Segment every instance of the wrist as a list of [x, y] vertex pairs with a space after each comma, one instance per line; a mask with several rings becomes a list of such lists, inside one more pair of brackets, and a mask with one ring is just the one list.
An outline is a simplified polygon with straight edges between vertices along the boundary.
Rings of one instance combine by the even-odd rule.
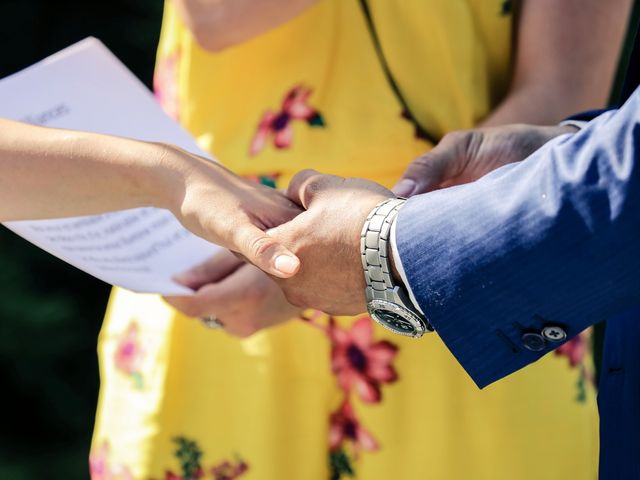
[[122, 209], [155, 206], [165, 206], [163, 200], [166, 195], [161, 194], [164, 186], [160, 180], [163, 173], [159, 167], [163, 153], [162, 145], [127, 138], [111, 136], [87, 132], [80, 132], [52, 129], [47, 131], [52, 141], [67, 158], [91, 164], [93, 168], [104, 172], [103, 178], [109, 179], [111, 183], [117, 185], [118, 195], [117, 207]]
[[147, 143], [145, 155], [149, 158], [148, 167], [141, 170], [140, 188], [148, 199], [149, 205], [159, 208], [167, 209], [175, 213], [180, 211], [186, 192], [189, 178], [197, 168], [198, 158], [183, 151], [174, 145], [159, 143]]
[[394, 227], [398, 212], [406, 200], [398, 198], [387, 200], [377, 205], [367, 218], [362, 230], [361, 239], [361, 254], [366, 286], [365, 295], [367, 302], [367, 309], [371, 317], [382, 326], [396, 333], [418, 338], [432, 329], [423, 314], [416, 308], [407, 292], [403, 282], [399, 281], [402, 277], [394, 262], [394, 253], [392, 244], [394, 235]]

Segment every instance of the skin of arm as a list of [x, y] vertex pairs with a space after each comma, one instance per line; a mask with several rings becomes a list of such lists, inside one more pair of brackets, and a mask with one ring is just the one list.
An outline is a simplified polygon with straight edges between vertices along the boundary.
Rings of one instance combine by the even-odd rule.
[[249, 183], [218, 164], [170, 145], [145, 142], [97, 134], [41, 127], [0, 119], [0, 221], [53, 218], [86, 215], [131, 208], [151, 206], [170, 210], [183, 225], [197, 235], [240, 253], [251, 262], [276, 276], [294, 275], [300, 265], [298, 259], [263, 231], [292, 219], [300, 212], [299, 208], [283, 195], [269, 188]]
[[177, 201], [167, 192], [167, 198], [159, 198], [157, 193], [163, 180], [163, 169], [158, 168], [166, 154], [161, 145], [114, 138], [96, 134], [32, 126], [0, 118], [0, 160], [2, 164], [2, 174], [0, 178], [0, 221], [51, 218], [92, 214], [129, 208], [149, 206], [160, 203], [163, 208], [168, 208]]
[[[558, 2], [551, 0], [523, 0], [521, 4], [516, 42], [513, 77], [510, 89], [503, 101], [479, 124], [480, 128], [512, 124], [546, 125], [556, 123], [572, 114], [605, 106], [612, 84], [632, 4], [631, 0], [618, 0], [606, 3], [596, 0], [569, 0]], [[466, 149], [478, 147], [485, 140], [496, 142], [496, 135], [485, 137], [482, 129], [453, 132], [442, 138], [434, 156], [429, 151], [412, 162], [392, 190], [398, 195], [406, 197], [475, 180], [488, 172], [505, 164], [523, 159], [534, 150], [523, 143], [523, 138], [535, 145], [541, 144], [534, 136], [551, 138], [565, 132], [562, 128], [546, 127], [523, 137], [517, 134], [518, 126], [511, 126], [500, 134], [506, 142], [500, 148], [500, 155], [466, 164]], [[510, 142], [516, 140], [515, 148]]]
[[516, 41], [513, 78], [508, 94], [496, 109], [481, 122], [480, 126], [492, 126], [510, 123], [551, 124], [577, 112], [604, 107], [609, 96], [632, 5], [632, 0], [617, 0], [606, 2], [599, 0], [526, 0], [521, 3]]
[[319, 1], [317, 0], [174, 0], [178, 13], [192, 33], [198, 44], [207, 51], [216, 52], [248, 40], [266, 32], [294, 18]]

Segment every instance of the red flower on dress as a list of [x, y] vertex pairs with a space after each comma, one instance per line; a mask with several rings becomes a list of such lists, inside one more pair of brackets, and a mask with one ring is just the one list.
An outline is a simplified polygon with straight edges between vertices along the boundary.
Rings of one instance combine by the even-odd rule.
[[586, 339], [587, 335], [580, 334], [562, 345], [555, 350], [555, 354], [559, 356], [566, 356], [571, 367], [575, 367], [582, 364], [587, 352], [587, 344]]
[[202, 469], [198, 469], [192, 476], [183, 476], [175, 473], [169, 470], [166, 471], [164, 480], [196, 480], [204, 478], [204, 473]]
[[568, 360], [570, 368], [576, 368], [579, 376], [577, 384], [578, 394], [577, 392], [576, 400], [581, 403], [586, 401], [588, 392], [587, 387], [589, 383], [595, 386], [595, 374], [590, 367], [589, 362], [584, 362], [589, 352], [591, 336], [589, 330], [585, 330], [577, 336], [563, 344], [555, 350], [555, 355], [560, 357], [565, 356]]
[[153, 80], [153, 88], [155, 97], [165, 112], [174, 120], [178, 120], [179, 114], [179, 103], [177, 79], [179, 59], [180, 58], [179, 51], [174, 53], [160, 58], [155, 69]]
[[[174, 438], [177, 448], [175, 454], [181, 466], [181, 474], [177, 474], [170, 470], [166, 470], [164, 480], [196, 480], [205, 478], [209, 478], [201, 464], [201, 460], [204, 453], [200, 447], [197, 441], [181, 436]], [[213, 480], [234, 480], [242, 475], [249, 470], [249, 465], [243, 460], [238, 458], [235, 464], [227, 460], [206, 470], [210, 472]]]
[[280, 111], [275, 113], [270, 110], [266, 111], [260, 121], [256, 132], [250, 146], [250, 155], [254, 156], [264, 149], [270, 137], [273, 137], [273, 143], [276, 148], [281, 149], [290, 148], [293, 138], [293, 130], [291, 124], [292, 120], [302, 120], [312, 127], [325, 127], [323, 116], [315, 109], [308, 105], [308, 100], [313, 91], [309, 88], [299, 85], [289, 91], [285, 97]]
[[335, 451], [342, 448], [344, 442], [348, 441], [352, 443], [356, 454], [361, 450], [370, 451], [374, 451], [378, 450], [379, 446], [376, 440], [368, 431], [363, 428], [355, 415], [353, 408], [349, 401], [345, 400], [339, 409], [330, 416], [329, 439], [329, 443], [331, 451]]
[[117, 345], [114, 361], [116, 368], [125, 374], [133, 378], [137, 387], [141, 389], [143, 381], [141, 372], [142, 370], [142, 362], [144, 355], [139, 336], [139, 328], [136, 322], [132, 322], [122, 336]]
[[249, 466], [244, 460], [240, 460], [234, 464], [228, 461], [225, 461], [211, 469], [211, 472], [215, 480], [235, 480], [241, 476], [249, 470]]
[[381, 390], [380, 385], [384, 383], [391, 383], [397, 380], [398, 376], [396, 371], [392, 364], [398, 350], [397, 346], [386, 340], [374, 342], [374, 333], [372, 321], [367, 315], [356, 320], [348, 330], [337, 327], [335, 321], [331, 319], [328, 331], [332, 346], [331, 353], [331, 360], [332, 370], [336, 377], [341, 388], [346, 391], [355, 390], [363, 401], [367, 403], [376, 403], [381, 401]]
[[92, 452], [89, 458], [90, 475], [92, 480], [106, 480], [112, 477], [108, 463], [110, 450], [108, 443], [104, 441], [97, 451]]
[[110, 446], [108, 442], [104, 441], [97, 450], [92, 452], [89, 458], [90, 476], [91, 480], [133, 480], [133, 476], [128, 468], [122, 465], [114, 466], [110, 465]]

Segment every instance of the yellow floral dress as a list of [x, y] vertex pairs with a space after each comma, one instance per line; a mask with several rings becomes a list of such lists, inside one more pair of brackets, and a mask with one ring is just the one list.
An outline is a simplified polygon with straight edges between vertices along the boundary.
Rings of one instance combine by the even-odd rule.
[[[181, 316], [156, 296], [114, 290], [99, 343], [102, 386], [90, 462], [93, 480], [136, 479], [394, 479], [596, 479], [597, 417], [585, 338], [580, 337], [526, 370], [480, 392], [435, 335], [416, 340], [399, 337], [379, 328], [365, 314], [354, 318], [331, 318], [316, 311], [241, 341]], [[214, 55], [200, 49], [167, 2], [157, 63], [156, 92], [163, 106], [196, 137], [200, 145], [237, 172], [281, 189], [299, 169], [312, 168], [340, 175], [366, 177], [391, 186], [412, 159], [432, 146], [425, 138], [439, 138], [449, 130], [471, 127], [488, 114], [506, 90], [510, 72], [512, 13], [508, 0], [371, 0], [367, 3], [375, 34], [368, 28], [362, 2], [351, 0], [323, 0], [300, 17], [264, 35]], [[382, 63], [386, 65], [405, 102], [395, 95]], [[420, 129], [406, 117], [417, 119]]]

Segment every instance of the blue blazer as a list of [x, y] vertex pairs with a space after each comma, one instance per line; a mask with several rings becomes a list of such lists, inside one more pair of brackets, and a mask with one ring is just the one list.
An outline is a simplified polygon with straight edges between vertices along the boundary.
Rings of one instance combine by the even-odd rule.
[[473, 183], [413, 197], [401, 210], [396, 224], [396, 243], [409, 283], [421, 307], [443, 341], [479, 387], [483, 387], [539, 359], [562, 343], [543, 340], [541, 333], [546, 326], [558, 326], [571, 338], [595, 322], [629, 312], [608, 323], [605, 341], [605, 357], [599, 402], [601, 413], [601, 478], [640, 479], [640, 312], [640, 281], [640, 166], [637, 159], [640, 146], [640, 91], [636, 91], [620, 109], [601, 114], [577, 134], [557, 137], [521, 163], [505, 166]]

